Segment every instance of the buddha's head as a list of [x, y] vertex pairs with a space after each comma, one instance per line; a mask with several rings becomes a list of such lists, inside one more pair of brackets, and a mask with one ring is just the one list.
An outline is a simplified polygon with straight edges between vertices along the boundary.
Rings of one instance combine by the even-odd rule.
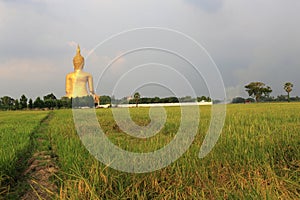
[[75, 71], [76, 70], [81, 70], [83, 68], [84, 64], [84, 57], [81, 56], [80, 51], [80, 47], [78, 44], [77, 48], [77, 52], [76, 55], [73, 59], [73, 63]]

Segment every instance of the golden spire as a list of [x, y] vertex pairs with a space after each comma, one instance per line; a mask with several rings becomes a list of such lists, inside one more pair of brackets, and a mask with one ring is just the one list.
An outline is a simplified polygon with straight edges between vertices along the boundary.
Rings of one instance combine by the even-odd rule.
[[80, 54], [80, 47], [78, 43], [77, 48], [77, 54]]
[[83, 67], [84, 61], [84, 57], [81, 56], [80, 52], [80, 48], [79, 44], [78, 44], [75, 57], [73, 58], [73, 62], [74, 68], [75, 70], [80, 69]]

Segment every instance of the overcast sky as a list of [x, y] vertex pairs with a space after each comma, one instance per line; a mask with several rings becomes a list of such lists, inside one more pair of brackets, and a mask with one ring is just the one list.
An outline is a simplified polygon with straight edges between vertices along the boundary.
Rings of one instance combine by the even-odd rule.
[[[58, 97], [65, 96], [65, 75], [73, 70], [72, 60], [76, 50], [76, 44], [79, 43], [82, 49], [82, 54], [86, 59], [85, 70], [93, 75], [96, 92], [101, 95], [129, 96], [135, 91], [139, 91], [142, 96], [195, 95], [209, 95], [208, 92], [220, 89], [218, 85], [213, 86], [210, 80], [214, 77], [219, 80], [215, 64], [220, 72], [229, 98], [240, 96], [248, 97], [243, 86], [252, 81], [262, 81], [273, 88], [273, 96], [284, 94], [283, 85], [286, 81], [294, 84], [292, 96], [300, 96], [300, 0], [179, 0], [91, 0], [87, 1], [33, 0], [1, 0], [0, 8], [0, 96], [7, 95], [18, 99], [23, 93], [28, 97], [35, 98], [52, 92]], [[192, 39], [199, 43], [203, 48], [199, 48]], [[161, 29], [146, 28], [142, 27], [160, 27]], [[210, 55], [214, 62], [209, 63]], [[191, 60], [195, 66], [186, 61]], [[156, 47], [151, 49], [144, 47]]]

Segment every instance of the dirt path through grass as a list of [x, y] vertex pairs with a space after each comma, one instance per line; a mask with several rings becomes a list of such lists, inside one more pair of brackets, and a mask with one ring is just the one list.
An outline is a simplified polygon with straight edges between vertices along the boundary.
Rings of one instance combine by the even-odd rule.
[[38, 129], [33, 134], [32, 139], [35, 146], [32, 156], [28, 161], [28, 167], [22, 174], [25, 178], [23, 185], [28, 185], [24, 187], [27, 188], [25, 193], [20, 199], [24, 200], [47, 199], [52, 199], [56, 197], [58, 190], [57, 186], [53, 181], [55, 174], [58, 170], [56, 163], [57, 156], [54, 153], [52, 149], [51, 140], [50, 136], [47, 133], [47, 129], [49, 122], [53, 117], [54, 113], [50, 112], [46, 118], [42, 121]]

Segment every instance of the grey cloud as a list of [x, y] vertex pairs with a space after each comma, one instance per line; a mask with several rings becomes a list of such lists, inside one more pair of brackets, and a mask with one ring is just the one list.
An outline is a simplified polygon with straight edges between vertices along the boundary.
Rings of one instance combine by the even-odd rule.
[[222, 8], [223, 4], [223, 1], [221, 0], [183, 0], [190, 4], [196, 6], [201, 9], [208, 12], [215, 12]]
[[[23, 91], [33, 96], [44, 95], [45, 92], [53, 92], [58, 96], [64, 96], [64, 81], [65, 74], [73, 70], [71, 62], [76, 50], [72, 47], [68, 46], [68, 42], [73, 41], [80, 44], [84, 50], [82, 55], [86, 56], [88, 51], [113, 34], [136, 27], [153, 26], [167, 27], [186, 33], [202, 44], [207, 49], [218, 66], [231, 96], [239, 94], [243, 96], [247, 95], [243, 90], [243, 85], [253, 80], [259, 80], [265, 82], [274, 89], [273, 95], [282, 94], [282, 82], [287, 81], [294, 82], [294, 88], [293, 95], [300, 95], [299, 70], [300, 35], [299, 20], [300, 1], [260, 0], [237, 1], [233, 0], [173, 0], [159, 1], [137, 0], [107, 1], [86, 1], [82, 3], [78, 1], [41, 1], [37, 0], [19, 1], [0, 1], [0, 69], [10, 73], [18, 69], [24, 74], [23, 82], [18, 75], [7, 77], [0, 73], [0, 82], [2, 86], [11, 81], [10, 88], [0, 87], [0, 96], [8, 94], [18, 98]], [[96, 58], [88, 57], [85, 69], [93, 74], [96, 82], [107, 61], [137, 42], [138, 40], [143, 41], [144, 37], [149, 38], [153, 45], [159, 44], [159, 38], [151, 34], [147, 34], [142, 37], [133, 37], [126, 43], [116, 43], [114, 48], [108, 45]], [[193, 77], [193, 71], [189, 70], [184, 74], [196, 84], [200, 94], [206, 94], [208, 90], [204, 86], [203, 80]], [[182, 50], [184, 45], [175, 38], [168, 43], [174, 49]], [[108, 81], [105, 85], [99, 85], [99, 94], [105, 94], [112, 84]], [[170, 65], [188, 67], [174, 59], [166, 57]], [[139, 56], [139, 63], [151, 61], [147, 54]], [[25, 67], [31, 65], [36, 73], [26, 72]], [[122, 64], [130, 70], [132, 62], [126, 62]], [[36, 76], [45, 78], [44, 82], [39, 84], [40, 79], [35, 79]], [[116, 72], [110, 74], [112, 79], [116, 78]], [[193, 50], [190, 51], [191, 56], [197, 56]], [[7, 71], [8, 63], [13, 67]], [[54, 71], [47, 71], [50, 65]], [[140, 77], [146, 75], [140, 72]], [[163, 56], [156, 59], [163, 60]]]

